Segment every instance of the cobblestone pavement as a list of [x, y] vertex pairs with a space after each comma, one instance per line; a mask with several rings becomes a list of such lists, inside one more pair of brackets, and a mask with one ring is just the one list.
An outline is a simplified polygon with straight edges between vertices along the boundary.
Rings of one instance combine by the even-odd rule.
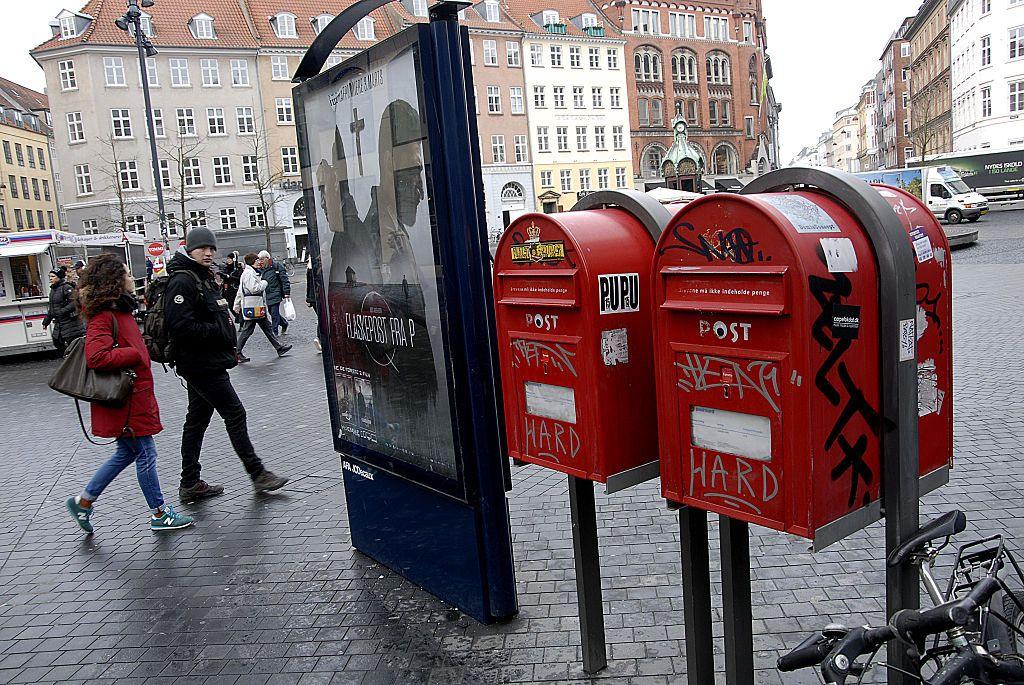
[[[0, 651], [0, 682], [183, 683], [470, 683], [583, 681], [565, 477], [531, 466], [513, 469], [515, 486], [509, 498], [521, 612], [517, 618], [496, 626], [481, 626], [351, 549], [338, 460], [330, 445], [322, 367], [311, 345], [312, 317], [303, 309], [288, 338], [297, 345], [289, 358], [277, 359], [258, 331], [246, 349], [254, 361], [231, 374], [249, 409], [250, 425], [259, 451], [270, 467], [293, 478], [279, 496], [255, 497], [216, 418], [205, 443], [204, 477], [228, 487], [225, 496], [184, 508], [198, 518], [196, 528], [158, 537], [147, 529], [145, 505], [131, 472], [117, 479], [97, 505], [95, 536], [84, 539], [63, 509], [63, 498], [78, 492], [109, 450], [83, 442], [72, 406], [44, 385], [56, 362], [40, 359], [0, 363]], [[969, 252], [954, 253], [956, 466], [950, 485], [924, 499], [922, 514], [929, 517], [956, 505], [967, 510], [973, 532], [1008, 533], [1024, 541], [1024, 467], [1018, 453], [1024, 441], [1024, 375], [1017, 351], [1024, 328], [1024, 269], [1007, 263], [993, 238], [975, 248], [990, 264], [961, 263]], [[686, 681], [677, 518], [663, 507], [656, 482], [623, 493], [597, 496], [610, 667], [596, 679], [603, 683], [659, 684]], [[848, 623], [880, 622], [884, 579], [880, 525], [873, 526], [816, 555], [795, 537], [752, 528], [754, 629], [759, 683], [812, 683], [807, 674], [780, 677], [773, 666], [779, 651], [832, 620]], [[158, 439], [161, 481], [170, 501], [176, 502], [178, 443], [186, 396], [175, 376], [156, 370], [165, 431]], [[1024, 221], [1022, 212], [990, 224], [1007, 233]]]

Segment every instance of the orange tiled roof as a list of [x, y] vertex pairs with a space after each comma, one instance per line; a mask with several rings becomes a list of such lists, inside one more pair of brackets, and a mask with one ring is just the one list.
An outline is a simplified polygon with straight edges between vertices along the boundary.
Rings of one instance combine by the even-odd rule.
[[522, 27], [513, 19], [508, 8], [499, 2], [499, 22], [490, 22], [485, 19], [485, 4], [484, 0], [480, 0], [477, 4], [466, 9], [464, 13], [464, 18], [459, 21], [468, 27], [478, 29], [522, 31]]
[[43, 94], [4, 78], [0, 77], [0, 97], [13, 103], [20, 111], [35, 112], [49, 109], [48, 98]]
[[527, 33], [544, 34], [545, 30], [539, 23], [541, 13], [545, 10], [554, 10], [558, 12], [560, 22], [566, 25], [565, 35], [579, 37], [590, 37], [571, 21], [585, 13], [596, 14], [598, 25], [604, 28], [606, 38], [620, 38], [621, 34], [604, 13], [588, 0], [516, 0], [512, 3], [506, 0], [503, 7]]

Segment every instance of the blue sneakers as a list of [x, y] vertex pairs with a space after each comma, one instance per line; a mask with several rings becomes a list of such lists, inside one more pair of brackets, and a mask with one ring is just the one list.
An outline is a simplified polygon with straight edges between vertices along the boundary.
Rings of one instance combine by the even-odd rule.
[[171, 505], [165, 504], [163, 507], [163, 512], [162, 516], [151, 516], [151, 529], [154, 531], [174, 530], [184, 528], [193, 525], [194, 519], [189, 516], [177, 513]]
[[66, 499], [66, 506], [69, 512], [75, 521], [82, 530], [88, 533], [93, 533], [93, 527], [89, 520], [93, 509], [80, 506], [78, 502], [78, 498], [73, 496]]

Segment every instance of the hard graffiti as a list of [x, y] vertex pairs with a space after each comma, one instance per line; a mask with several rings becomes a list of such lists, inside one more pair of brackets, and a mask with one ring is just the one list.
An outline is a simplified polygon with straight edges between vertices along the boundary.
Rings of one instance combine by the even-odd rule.
[[663, 254], [670, 250], [681, 249], [704, 257], [709, 263], [715, 261], [729, 261], [739, 264], [746, 264], [771, 261], [771, 257], [766, 255], [756, 247], [760, 244], [754, 240], [747, 229], [739, 227], [726, 231], [720, 230], [710, 235], [697, 234], [697, 229], [689, 222], [682, 222], [671, 230], [671, 234], [678, 244], [669, 244], [662, 248], [659, 254]]
[[[695, 453], [695, 449], [690, 448], [689, 497], [696, 495], [704, 498], [719, 499], [733, 506], [740, 506], [748, 508], [756, 514], [761, 515], [763, 510], [750, 499], [766, 504], [775, 499], [779, 492], [779, 480], [769, 464], [760, 462], [753, 465], [746, 460], [738, 457], [726, 459], [715, 453], [710, 461], [706, 451], [700, 450], [699, 458]], [[735, 469], [730, 469], [727, 461], [735, 462]], [[703, 492], [709, 489], [718, 492]]]
[[[574, 352], [569, 351], [557, 343], [549, 344], [533, 340], [513, 339], [512, 344], [513, 350], [518, 353], [518, 357], [527, 366], [543, 368], [548, 364], [560, 371], [568, 371], [574, 376], [578, 375], [571, 360], [576, 356]], [[513, 361], [518, 361], [514, 356]]]
[[744, 366], [734, 360], [713, 356], [685, 353], [685, 362], [676, 362], [675, 366], [681, 369], [681, 377], [677, 379], [677, 386], [683, 390], [700, 392], [715, 388], [736, 389], [739, 398], [743, 399], [745, 391], [752, 391], [763, 397], [776, 413], [780, 411], [777, 399], [781, 396], [777, 378], [778, 368], [774, 362], [761, 360], [748, 361]]
[[525, 415], [525, 425], [527, 453], [539, 457], [552, 460], [559, 464], [564, 460], [575, 461], [581, 447], [581, 440], [574, 426], [529, 415]]

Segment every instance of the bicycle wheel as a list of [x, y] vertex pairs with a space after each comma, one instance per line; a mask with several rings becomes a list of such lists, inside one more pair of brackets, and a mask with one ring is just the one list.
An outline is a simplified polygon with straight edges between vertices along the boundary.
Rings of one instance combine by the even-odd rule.
[[[1024, 638], [1019, 634], [999, 620], [989, 615], [982, 643], [990, 653], [1003, 655], [1020, 654], [1024, 647]], [[1001, 593], [993, 597], [990, 606], [993, 610], [998, 612], [1017, 630], [1024, 631], [1024, 615], [1017, 603], [1024, 604], [1024, 592], [1014, 590], [1011, 598], [1011, 593]]]

